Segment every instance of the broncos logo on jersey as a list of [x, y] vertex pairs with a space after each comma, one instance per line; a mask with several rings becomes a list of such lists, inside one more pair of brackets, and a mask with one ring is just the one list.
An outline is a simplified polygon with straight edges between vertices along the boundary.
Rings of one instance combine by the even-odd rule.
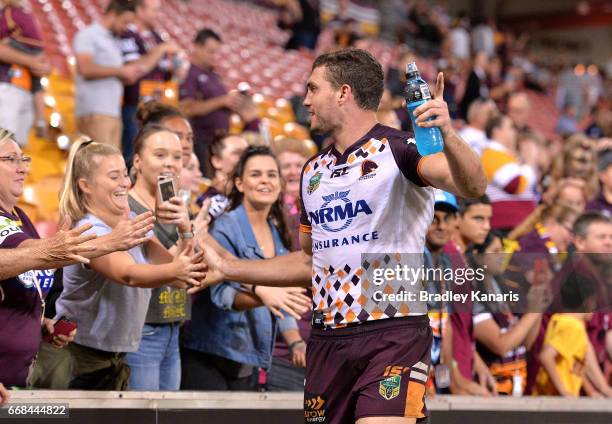
[[367, 160], [367, 159], [362, 162], [361, 167], [361, 176], [360, 180], [362, 179], [366, 179], [374, 177], [376, 169], [378, 169], [378, 164], [371, 160]]

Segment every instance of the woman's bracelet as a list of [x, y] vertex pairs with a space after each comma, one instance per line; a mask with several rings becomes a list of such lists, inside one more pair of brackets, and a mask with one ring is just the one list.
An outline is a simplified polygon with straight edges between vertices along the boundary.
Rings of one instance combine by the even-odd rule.
[[305, 343], [306, 342], [302, 339], [295, 341], [289, 344], [288, 347], [289, 352], [292, 353], [296, 346], [300, 344]]

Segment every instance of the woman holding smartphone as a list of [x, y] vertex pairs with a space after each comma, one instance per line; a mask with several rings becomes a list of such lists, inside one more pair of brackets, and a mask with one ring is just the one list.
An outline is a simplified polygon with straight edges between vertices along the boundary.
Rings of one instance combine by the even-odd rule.
[[[256, 287], [246, 288], [235, 282], [225, 281], [204, 291], [194, 300], [192, 320], [185, 326], [182, 341], [182, 356], [183, 364], [181, 388], [191, 390], [254, 390], [257, 386], [258, 369], [269, 369], [278, 322], [268, 308], [263, 307], [259, 295], [272, 288]], [[253, 147], [246, 150], [239, 162], [233, 178], [234, 186], [230, 194], [229, 210], [215, 221], [211, 234], [214, 239], [237, 258], [262, 259], [286, 254], [290, 241], [282, 212], [280, 171], [276, 159], [267, 147]], [[279, 321], [282, 331], [298, 328], [295, 320], [288, 316]], [[291, 295], [309, 304], [309, 300], [296, 289]]]
[[[129, 203], [132, 213], [141, 214], [151, 210], [156, 213], [157, 221], [153, 230], [157, 238], [168, 251], [174, 253], [193, 241], [194, 235], [188, 209], [179, 196], [177, 181], [183, 167], [181, 142], [176, 133], [159, 124], [148, 124], [140, 130], [135, 140], [132, 176], [135, 180], [132, 188], [129, 192]], [[180, 359], [178, 339], [180, 326], [191, 317], [191, 301], [184, 289], [167, 287], [153, 289], [144, 326], [142, 330], [142, 339], [138, 351], [128, 354], [126, 358], [132, 372], [130, 376], [130, 388], [137, 390], [178, 390], [180, 386]], [[170, 199], [163, 202], [162, 197]]]
[[[77, 323], [79, 328], [75, 341], [69, 346], [74, 362], [74, 377], [69, 386], [76, 389], [125, 390], [128, 386], [129, 367], [124, 363], [125, 352], [135, 352], [138, 348], [152, 289], [168, 284], [184, 288], [199, 285], [204, 275], [205, 265], [201, 263], [201, 255], [192, 255], [190, 248], [182, 243], [174, 256], [163, 247], [157, 238], [150, 235], [150, 240], [125, 252], [116, 252], [91, 260], [87, 266], [82, 264], [69, 266], [64, 269], [64, 289], [56, 304], [57, 316], [63, 316]], [[127, 215], [131, 215], [128, 200], [130, 182], [123, 157], [115, 147], [91, 141], [78, 141], [71, 147], [60, 202], [60, 215], [76, 225], [93, 224], [91, 231], [100, 237], [108, 233]]]

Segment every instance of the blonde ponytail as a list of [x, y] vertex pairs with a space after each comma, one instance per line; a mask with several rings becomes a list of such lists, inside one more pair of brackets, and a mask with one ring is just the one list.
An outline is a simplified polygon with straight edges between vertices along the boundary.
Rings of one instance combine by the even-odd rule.
[[114, 155], [121, 155], [121, 153], [116, 147], [106, 144], [96, 142], [87, 137], [81, 137], [73, 143], [70, 149], [62, 186], [59, 205], [60, 221], [62, 225], [68, 224], [72, 226], [85, 216], [88, 211], [88, 206], [85, 198], [78, 185], [78, 180], [81, 178], [89, 179], [95, 172], [99, 164], [99, 158]]

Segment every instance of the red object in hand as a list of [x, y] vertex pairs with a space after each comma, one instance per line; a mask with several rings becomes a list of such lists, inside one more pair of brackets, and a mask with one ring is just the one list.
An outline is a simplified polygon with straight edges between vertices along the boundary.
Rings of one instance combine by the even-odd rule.
[[53, 337], [59, 335], [63, 335], [68, 336], [73, 330], [77, 328], [76, 322], [70, 320], [62, 316], [54, 325], [54, 333], [50, 334], [46, 334], [43, 338], [43, 340], [50, 343], [53, 341]]

